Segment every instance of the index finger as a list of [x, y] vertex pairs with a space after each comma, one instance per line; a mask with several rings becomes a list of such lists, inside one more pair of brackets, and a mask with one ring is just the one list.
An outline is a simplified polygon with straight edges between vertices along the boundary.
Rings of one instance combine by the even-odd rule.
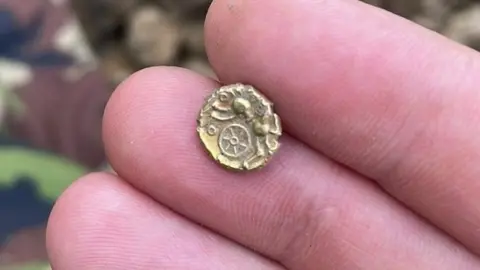
[[480, 176], [480, 141], [475, 134], [480, 134], [480, 94], [479, 90], [480, 58], [477, 53], [393, 15], [357, 1], [318, 0], [238, 1], [216, 0], [211, 7], [206, 27], [207, 48], [211, 62], [219, 78], [224, 82], [242, 82], [255, 85], [274, 101], [287, 131], [317, 150], [375, 180], [394, 196], [480, 254], [480, 207], [480, 186], [477, 180]]

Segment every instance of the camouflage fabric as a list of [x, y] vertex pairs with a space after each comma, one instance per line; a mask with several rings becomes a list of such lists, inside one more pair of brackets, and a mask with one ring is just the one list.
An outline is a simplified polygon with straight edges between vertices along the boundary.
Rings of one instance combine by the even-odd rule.
[[[71, 182], [87, 172], [107, 168], [101, 138], [101, 119], [104, 106], [110, 94], [118, 83], [137, 70], [151, 65], [175, 65], [189, 68], [209, 76], [215, 76], [208, 64], [203, 45], [203, 20], [211, 0], [0, 0], [0, 269], [18, 270], [49, 269], [45, 247], [45, 225], [54, 201]], [[480, 50], [480, 0], [363, 0], [384, 8], [467, 45]], [[153, 30], [159, 35], [150, 35]]]
[[39, 0], [0, 0], [0, 269], [46, 269], [48, 265], [45, 247], [45, 225], [54, 201], [64, 189], [80, 176], [91, 170], [99, 170], [105, 163], [105, 156], [101, 142], [100, 129], [103, 108], [111, 92], [103, 75], [98, 69], [98, 64], [85, 39], [80, 26], [67, 5], [67, 1]]

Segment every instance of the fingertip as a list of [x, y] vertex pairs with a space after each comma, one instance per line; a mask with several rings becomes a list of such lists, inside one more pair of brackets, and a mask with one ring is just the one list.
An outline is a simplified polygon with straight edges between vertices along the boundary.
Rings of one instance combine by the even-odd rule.
[[104, 173], [94, 173], [86, 176], [76, 181], [60, 198], [54, 208], [47, 229], [47, 246], [50, 262], [53, 269], [75, 270], [98, 269], [120, 270], [127, 269], [267, 269], [275, 270], [282, 269], [269, 261], [175, 214], [115, 176]]
[[[196, 81], [208, 81], [208, 79], [189, 70], [179, 67], [161, 66], [157, 67], [151, 67], [143, 69], [134, 73], [117, 87], [110, 98], [105, 109], [103, 130], [108, 134], [109, 128], [113, 127], [125, 121], [116, 121], [124, 117], [128, 116], [130, 106], [138, 102], [143, 103], [148, 102], [153, 96], [164, 95], [169, 96], [175, 93], [176, 85], [185, 82], [185, 87], [188, 87], [188, 82], [193, 80]], [[108, 142], [109, 137], [104, 135], [104, 140]]]
[[[218, 82], [186, 69], [174, 67], [154, 67], [142, 70], [134, 74], [122, 84], [117, 89], [110, 100], [105, 111], [103, 127], [103, 136], [106, 152], [113, 169], [123, 178], [141, 188], [143, 180], [139, 178], [141, 168], [138, 164], [145, 160], [150, 160], [154, 162], [153, 166], [160, 166], [166, 170], [171, 167], [166, 164], [177, 156], [183, 156], [190, 151], [186, 148], [197, 147], [199, 142], [196, 137], [196, 119], [206, 96], [218, 86]], [[175, 141], [184, 142], [179, 145]], [[156, 148], [156, 152], [149, 151]]]
[[[57, 228], [62, 228], [61, 223], [65, 221], [64, 216], [70, 216], [72, 211], [77, 209], [77, 206], [81, 206], [77, 202], [83, 201], [86, 199], [91, 199], [96, 197], [98, 192], [102, 192], [104, 186], [109, 184], [110, 181], [115, 181], [115, 176], [105, 173], [91, 173], [80, 178], [73, 182], [60, 196], [55, 203], [48, 220], [47, 238], [51, 239], [57, 236], [54, 232], [58, 232]], [[111, 190], [111, 187], [107, 188]]]
[[[60, 197], [56, 202], [48, 221], [46, 237], [47, 243], [47, 248], [50, 260], [59, 269], [80, 269], [87, 259], [84, 255], [88, 253], [87, 249], [95, 250], [98, 246], [94, 237], [91, 237], [98, 234], [95, 232], [96, 224], [108, 224], [109, 215], [106, 215], [103, 206], [108, 205], [105, 201], [117, 206], [120, 198], [119, 192], [125, 184], [118, 180], [115, 176], [105, 173], [93, 173], [85, 176], [74, 182]], [[72, 268], [71, 265], [78, 265], [78, 268]]]
[[[205, 47], [208, 58], [216, 75], [221, 74], [222, 80], [229, 81], [224, 72], [218, 72], [220, 69], [229, 67], [222, 66], [222, 55], [227, 55], [227, 51], [232, 47], [238, 47], [233, 39], [238, 35], [238, 33], [243, 31], [245, 18], [245, 7], [249, 1], [221, 0], [214, 0], [210, 6], [205, 21]], [[233, 57], [228, 62], [235, 68], [235, 57]], [[252, 40], [256, 38], [255, 36], [251, 36]], [[235, 26], [230, 22], [234, 22]]]

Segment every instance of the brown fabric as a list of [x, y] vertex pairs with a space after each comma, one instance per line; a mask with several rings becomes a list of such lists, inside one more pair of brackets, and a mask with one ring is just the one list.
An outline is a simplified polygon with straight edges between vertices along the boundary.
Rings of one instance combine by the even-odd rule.
[[1, 250], [0, 261], [0, 265], [9, 265], [23, 262], [36, 261], [42, 261], [47, 259], [48, 257], [45, 247], [46, 241], [45, 237], [46, 231], [44, 226], [37, 228], [29, 228], [22, 230], [11, 236], [9, 240]]
[[9, 130], [15, 137], [29, 142], [37, 147], [55, 152], [91, 168], [99, 167], [105, 160], [101, 138], [101, 120], [104, 108], [109, 96], [109, 92], [102, 74], [97, 72], [90, 72], [74, 84], [65, 79], [61, 70], [55, 69], [35, 69], [33, 80], [25, 87], [17, 91], [27, 110], [24, 117], [9, 119]]

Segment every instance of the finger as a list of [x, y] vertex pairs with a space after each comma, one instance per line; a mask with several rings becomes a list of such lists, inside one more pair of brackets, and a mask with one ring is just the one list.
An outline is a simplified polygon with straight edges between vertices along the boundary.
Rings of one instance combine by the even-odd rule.
[[239, 269], [274, 270], [282, 268], [263, 258], [223, 238], [188, 221], [155, 202], [114, 176], [106, 174], [93, 174], [83, 178], [71, 186], [56, 204], [49, 221], [47, 232], [47, 243], [51, 262], [54, 269], [71, 270], [105, 269], [109, 270], [120, 269]]
[[135, 74], [115, 92], [107, 106], [104, 122], [104, 138], [109, 159], [116, 172], [130, 183], [177, 212], [283, 264], [287, 269], [384, 269], [387, 264], [393, 269], [450, 269], [457, 266], [466, 269], [478, 265], [468, 252], [418, 219], [368, 182], [352, 174], [318, 155], [298, 142], [284, 135], [281, 150], [263, 171], [239, 174], [230, 173], [214, 162], [205, 152], [196, 133], [196, 118], [206, 95], [218, 86], [210, 80], [182, 69], [168, 68], [151, 68]]
[[480, 140], [477, 135], [480, 131], [480, 97], [479, 86], [480, 58], [477, 53], [448, 41], [406, 21], [357, 1], [288, 1], [227, 1], [217, 0], [211, 7], [206, 29], [209, 57], [220, 79], [226, 82], [243, 82], [255, 85], [274, 101], [288, 132], [317, 150], [377, 181], [387, 191], [480, 254], [480, 186], [477, 181], [480, 176]]

